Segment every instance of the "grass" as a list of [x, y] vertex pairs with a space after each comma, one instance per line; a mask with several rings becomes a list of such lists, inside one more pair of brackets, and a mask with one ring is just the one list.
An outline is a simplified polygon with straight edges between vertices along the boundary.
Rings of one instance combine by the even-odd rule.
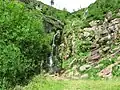
[[120, 90], [120, 83], [119, 79], [103, 80], [57, 80], [53, 78], [46, 78], [42, 77], [42, 78], [39, 76], [38, 76], [34, 78], [27, 86], [23, 87], [23, 90]]

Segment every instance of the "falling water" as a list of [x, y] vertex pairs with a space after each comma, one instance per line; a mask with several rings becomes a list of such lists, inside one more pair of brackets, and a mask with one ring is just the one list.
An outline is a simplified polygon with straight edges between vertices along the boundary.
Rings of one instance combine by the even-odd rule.
[[52, 54], [49, 56], [49, 66], [52, 68], [53, 65]]
[[52, 49], [51, 53], [49, 57], [49, 66], [52, 70], [54, 62], [53, 57], [54, 57], [54, 53], [53, 53], [56, 47], [56, 42], [55, 44], [56, 37], [59, 33], [59, 31], [57, 31], [55, 35], [53, 37], [52, 45]]

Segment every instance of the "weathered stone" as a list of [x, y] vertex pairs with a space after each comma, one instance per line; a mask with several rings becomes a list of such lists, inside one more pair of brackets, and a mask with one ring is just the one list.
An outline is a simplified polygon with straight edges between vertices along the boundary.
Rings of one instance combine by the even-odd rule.
[[97, 69], [103, 66], [105, 64], [98, 64], [98, 65], [93, 68], [96, 68]]
[[116, 59], [120, 61], [120, 56]]
[[106, 41], [110, 40], [111, 38], [111, 36], [109, 34], [108, 36], [102, 37], [99, 41], [100, 43]]
[[90, 33], [88, 32], [84, 32], [84, 36], [86, 37], [90, 36]]
[[90, 24], [90, 26], [94, 26], [99, 25], [97, 24], [101, 21], [99, 20], [95, 20], [97, 21], [92, 21], [88, 24]]
[[111, 47], [106, 47], [102, 49], [104, 52], [108, 51], [110, 48]]
[[111, 11], [107, 13], [106, 16], [107, 20], [113, 19], [112, 18], [112, 12]]
[[76, 70], [77, 70], [78, 66], [76, 65], [74, 65], [72, 69], [73, 71]]
[[90, 66], [92, 65], [84, 65], [80, 67], [80, 71], [84, 71], [92, 67]]
[[84, 28], [83, 31], [91, 31], [95, 29], [92, 28]]
[[99, 61], [100, 57], [101, 57], [100, 54], [99, 49], [91, 51], [91, 56], [88, 57], [88, 60], [91, 62], [95, 62]]
[[74, 76], [79, 77], [80, 75], [78, 71], [76, 72], [74, 72]]
[[69, 72], [67, 76], [65, 77], [73, 77], [74, 73], [73, 72]]
[[112, 76], [112, 66], [110, 66], [100, 71], [98, 74], [99, 77], [107, 78], [111, 78]]
[[92, 56], [91, 55], [91, 60], [94, 61], [98, 61], [100, 58], [100, 54], [96, 54]]
[[120, 22], [120, 18], [117, 18], [113, 20], [110, 22], [113, 24], [119, 24]]
[[98, 54], [99, 54], [99, 49], [96, 49], [91, 52], [91, 56]]
[[116, 16], [120, 16], [120, 12], [116, 14]]
[[90, 76], [87, 74], [83, 74], [83, 76], [82, 74], [80, 78], [82, 79], [86, 79]]
[[108, 66], [102, 70], [98, 73], [98, 76], [105, 78], [111, 78], [112, 76], [112, 70], [114, 69], [111, 69], [120, 63], [120, 59], [119, 61], [116, 61], [115, 63]]
[[57, 19], [51, 16], [44, 16], [43, 19], [43, 21], [46, 32], [49, 32], [58, 30], [62, 30], [64, 27], [64, 23]]
[[109, 32], [106, 30], [104, 30], [100, 32], [100, 35], [107, 35]]

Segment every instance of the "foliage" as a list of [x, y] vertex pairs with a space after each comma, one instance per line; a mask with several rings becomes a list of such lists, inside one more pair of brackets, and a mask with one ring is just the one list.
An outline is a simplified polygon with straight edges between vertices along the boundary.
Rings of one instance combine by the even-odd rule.
[[40, 73], [41, 67], [41, 62], [45, 62], [43, 60], [47, 59], [46, 58], [47, 53], [50, 52], [50, 43], [51, 37], [44, 33], [44, 30], [42, 20], [42, 15], [38, 12], [34, 10], [29, 10], [21, 3], [19, 3], [16, 1], [1, 0], [0, 3], [0, 84], [3, 86], [0, 86], [0, 88], [6, 88], [10, 86], [10, 85], [14, 85], [13, 86], [18, 83], [18, 84], [22, 83], [33, 75], [37, 73]]
[[40, 76], [37, 76], [34, 78], [33, 79], [29, 85], [23, 88], [25, 90], [63, 90], [64, 85], [65, 87], [64, 81], [62, 84], [61, 81], [53, 80], [51, 78], [47, 78], [43, 76], [39, 75]]
[[89, 21], [94, 20], [103, 20], [105, 16], [106, 13], [110, 11], [112, 11], [113, 15], [117, 15], [116, 14], [120, 7], [120, 0], [96, 0], [96, 2], [92, 4], [87, 8], [85, 8], [75, 12], [73, 14], [75, 17], [82, 18], [86, 10], [87, 9], [88, 9], [88, 11], [87, 18], [85, 18]]
[[[118, 56], [111, 58], [105, 58], [100, 61], [97, 65], [103, 64], [101, 65], [104, 65], [98, 68], [94, 68], [94, 66], [91, 68], [85, 71], [81, 72], [82, 73], [88, 73], [91, 79], [98, 79], [101, 77], [98, 77], [97, 73], [99, 72], [108, 66], [115, 63], [117, 59]], [[120, 69], [119, 65], [116, 65], [115, 68], [114, 66], [112, 71], [114, 71], [112, 73], [114, 77], [119, 76], [120, 75], [119, 71]]]
[[50, 16], [52, 16], [60, 20], [65, 21], [65, 19], [71, 14], [69, 12], [65, 11], [58, 10], [52, 7], [45, 5], [43, 5], [43, 7], [41, 11], [43, 14]]
[[26, 3], [27, 5], [26, 4], [27, 8], [34, 9], [32, 8], [36, 9], [36, 7], [40, 10], [42, 14], [54, 17], [60, 20], [65, 21], [65, 19], [71, 14], [65, 10], [59, 10], [51, 6], [49, 6], [45, 4], [44, 5], [41, 1], [33, 0], [19, 0]]
[[20, 87], [24, 89], [22, 90], [119, 90], [119, 87], [120, 83], [119, 79], [109, 80], [67, 80], [69, 79], [65, 80], [59, 80], [61, 81], [51, 78], [52, 77], [46, 78], [42, 78], [39, 76], [35, 77], [31, 82], [31, 84], [30, 82], [27, 86], [23, 87]]

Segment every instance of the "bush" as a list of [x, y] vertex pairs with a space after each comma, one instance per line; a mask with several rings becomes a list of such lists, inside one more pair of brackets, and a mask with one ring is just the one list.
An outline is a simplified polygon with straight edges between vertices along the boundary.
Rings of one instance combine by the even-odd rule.
[[95, 19], [99, 20], [103, 20], [104, 18], [104, 16], [107, 12], [112, 11], [114, 15], [115, 13], [115, 11], [120, 8], [120, 2], [119, 4], [120, 0], [96, 0], [96, 3], [95, 4], [91, 4], [88, 8], [89, 14], [87, 18], [88, 19], [93, 20], [97, 20]]
[[24, 81], [25, 80], [29, 78], [36, 73], [40, 73], [41, 66], [41, 62], [45, 60], [46, 58], [47, 53], [50, 52], [50, 39], [48, 35], [44, 33], [44, 30], [42, 20], [42, 15], [38, 12], [34, 10], [29, 10], [21, 3], [16, 2], [18, 1], [1, 0], [0, 3], [0, 84], [2, 84], [2, 86], [0, 88], [7, 86], [23, 83]]

